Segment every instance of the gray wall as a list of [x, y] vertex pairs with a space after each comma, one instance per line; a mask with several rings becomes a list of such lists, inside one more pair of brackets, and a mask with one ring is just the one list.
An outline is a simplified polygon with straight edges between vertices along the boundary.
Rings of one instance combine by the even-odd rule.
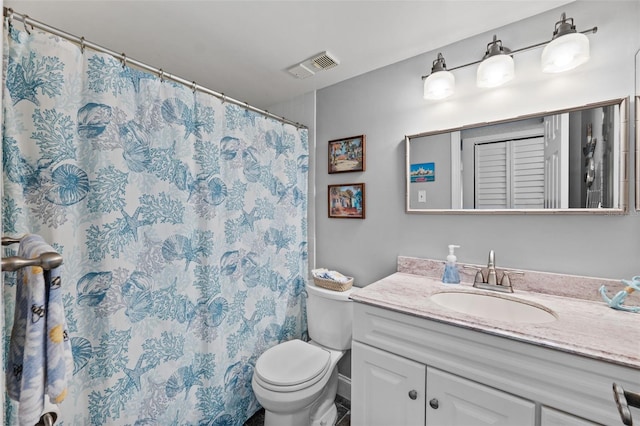
[[[460, 244], [457, 254], [460, 262], [486, 264], [488, 251], [494, 248], [498, 266], [621, 279], [637, 275], [640, 250], [640, 216], [633, 210], [626, 216], [560, 215], [488, 215], [406, 214], [404, 205], [405, 183], [404, 136], [543, 111], [560, 109], [615, 98], [634, 96], [636, 53], [640, 45], [640, 3], [635, 1], [577, 1], [566, 6], [369, 73], [318, 91], [317, 95], [316, 206], [316, 264], [354, 276], [356, 285], [364, 286], [396, 271], [397, 255], [445, 259], [448, 244]], [[573, 18], [580, 31], [598, 25], [598, 33], [588, 35], [591, 43], [591, 61], [579, 68], [556, 76], [540, 72], [540, 48], [515, 55], [516, 79], [501, 88], [479, 89], [475, 87], [476, 65], [456, 70], [457, 90], [454, 96], [443, 101], [425, 101], [422, 97], [422, 79], [438, 52], [442, 52], [450, 68], [479, 59], [494, 33], [513, 49], [550, 39], [554, 26], [563, 11]], [[327, 141], [353, 134], [365, 134], [367, 138], [366, 172], [331, 175], [326, 174]], [[366, 220], [328, 219], [327, 214], [327, 184], [365, 182], [367, 190]], [[635, 203], [630, 189], [630, 206]], [[634, 152], [633, 136], [629, 151]]]
[[270, 106], [267, 110], [279, 116], [285, 117], [289, 120], [303, 124], [308, 128], [308, 139], [310, 156], [309, 160], [308, 189], [308, 227], [309, 231], [308, 236], [309, 271], [315, 267], [315, 217], [316, 202], [315, 193], [316, 166], [315, 162], [316, 138], [316, 92], [311, 92], [292, 100]]

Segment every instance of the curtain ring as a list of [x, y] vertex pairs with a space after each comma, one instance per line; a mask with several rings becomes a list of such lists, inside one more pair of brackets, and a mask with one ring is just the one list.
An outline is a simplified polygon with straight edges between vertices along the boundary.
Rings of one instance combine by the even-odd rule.
[[[31, 32], [28, 30], [27, 25], [27, 19], [29, 19], [28, 15], [23, 15], [23, 20], [24, 30], [28, 33], [26, 34], [31, 35]], [[33, 30], [33, 26], [31, 26], [32, 28]]]
[[164, 81], [164, 73], [163, 69], [160, 68], [159, 71], [159, 77], [162, 84]]
[[7, 18], [7, 25], [9, 28], [10, 29], [12, 28], [12, 24], [14, 17], [14, 12], [12, 8], [7, 8], [8, 13]]
[[191, 89], [192, 87], [192, 92], [195, 93], [196, 91], [196, 87], [197, 85], [195, 81], [193, 81], [192, 84]]
[[126, 65], [127, 58], [125, 53], [124, 52], [120, 55], [122, 55], [122, 59], [121, 60], [123, 69], [126, 68], [127, 64]]
[[84, 54], [85, 46], [85, 39], [83, 35], [80, 39], [80, 45], [81, 53]]
[[221, 101], [223, 105], [226, 101], [226, 97], [224, 93], [221, 93]]

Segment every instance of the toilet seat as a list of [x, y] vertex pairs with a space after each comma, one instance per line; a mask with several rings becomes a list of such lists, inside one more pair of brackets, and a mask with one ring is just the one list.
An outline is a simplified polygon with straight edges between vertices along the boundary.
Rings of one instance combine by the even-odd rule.
[[312, 386], [323, 378], [329, 370], [331, 363], [331, 355], [329, 351], [296, 339], [279, 344], [267, 350], [258, 358], [254, 371], [255, 378], [263, 388], [278, 392], [292, 392]]

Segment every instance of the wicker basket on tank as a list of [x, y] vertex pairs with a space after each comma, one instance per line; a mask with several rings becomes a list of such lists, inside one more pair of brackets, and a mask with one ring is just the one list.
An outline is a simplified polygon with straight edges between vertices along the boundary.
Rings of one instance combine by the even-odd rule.
[[313, 277], [316, 286], [331, 290], [340, 292], [348, 290], [352, 287], [354, 281], [353, 277], [349, 277], [349, 280], [345, 282], [340, 282], [323, 278]]

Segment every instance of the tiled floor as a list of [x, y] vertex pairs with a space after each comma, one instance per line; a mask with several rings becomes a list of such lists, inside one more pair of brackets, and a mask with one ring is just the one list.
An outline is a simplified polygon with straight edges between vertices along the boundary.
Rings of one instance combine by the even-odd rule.
[[[336, 426], [350, 426], [350, 403], [351, 402], [340, 396], [336, 396], [336, 404], [338, 412]], [[263, 426], [264, 422], [264, 411], [265, 410], [261, 409], [248, 420], [245, 422], [244, 426]]]

